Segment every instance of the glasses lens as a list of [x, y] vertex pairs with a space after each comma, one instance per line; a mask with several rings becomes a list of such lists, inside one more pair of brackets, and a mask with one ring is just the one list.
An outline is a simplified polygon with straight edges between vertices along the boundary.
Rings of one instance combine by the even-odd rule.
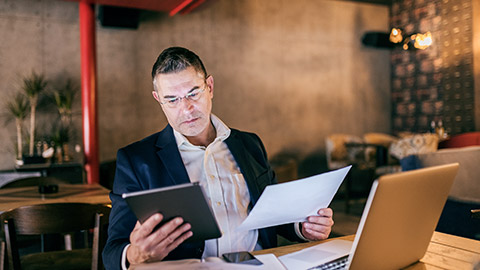
[[205, 88], [201, 89], [197, 89], [189, 93], [183, 97], [178, 97], [170, 99], [165, 100], [162, 104], [164, 104], [170, 107], [175, 107], [180, 103], [181, 99], [187, 99], [191, 101], [195, 101], [199, 100], [200, 97], [202, 92], [205, 91]]
[[168, 99], [164, 103], [170, 107], [176, 107], [174, 106], [178, 105], [180, 98], [176, 97], [178, 98]]
[[190, 100], [195, 101], [199, 99], [200, 97], [200, 95], [203, 90], [204, 89], [199, 89], [195, 90], [186, 95], [185, 98], [186, 98]]

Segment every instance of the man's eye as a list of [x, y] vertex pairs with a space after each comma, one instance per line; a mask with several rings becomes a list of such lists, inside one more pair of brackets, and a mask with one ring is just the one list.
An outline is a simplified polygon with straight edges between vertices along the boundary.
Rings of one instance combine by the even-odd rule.
[[177, 98], [173, 98], [175, 99], [170, 99], [166, 101], [170, 104], [174, 104], [178, 102], [176, 101], [180, 100]]
[[187, 95], [188, 97], [189, 98], [194, 98], [195, 97], [200, 93], [196, 92], [192, 92]]

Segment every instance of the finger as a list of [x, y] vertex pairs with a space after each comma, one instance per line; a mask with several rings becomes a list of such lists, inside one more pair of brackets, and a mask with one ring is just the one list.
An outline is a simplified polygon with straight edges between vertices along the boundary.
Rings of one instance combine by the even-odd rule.
[[331, 230], [331, 226], [327, 226], [315, 223], [311, 223], [307, 222], [303, 224], [302, 223], [302, 227], [306, 229], [306, 230], [319, 232], [323, 233], [328, 232]]
[[160, 242], [159, 245], [162, 246], [166, 247], [172, 244], [173, 243], [180, 237], [191, 229], [191, 225], [187, 223], [178, 227]]
[[164, 224], [150, 235], [148, 238], [149, 241], [151, 241], [151, 245], [154, 246], [158, 245], [172, 234], [183, 222], [183, 218], [179, 217], [178, 217], [171, 220]]
[[334, 223], [333, 219], [329, 217], [313, 216], [309, 216], [306, 223], [317, 224], [325, 226], [329, 226], [330, 227], [334, 225]]
[[193, 232], [189, 230], [190, 228], [190, 226], [188, 226], [187, 230], [183, 232], [172, 242], [168, 245], [168, 252], [169, 252], [178, 247], [179, 245], [192, 236], [193, 236]]
[[[315, 240], [324, 239], [328, 237], [331, 231], [331, 227], [329, 226], [325, 226], [312, 223], [304, 223], [303, 225], [302, 223], [302, 228], [307, 235], [306, 236], [312, 240]], [[314, 237], [312, 238], [309, 237]]]
[[320, 240], [328, 238], [330, 232], [329, 231], [325, 232], [322, 232], [309, 229], [305, 228], [304, 230], [306, 235], [305, 235], [308, 239], [313, 240]]
[[187, 239], [194, 234], [190, 231], [191, 227], [191, 224], [184, 224], [179, 227], [171, 234], [164, 239], [153, 248], [152, 249], [151, 256], [157, 258], [162, 259], [168, 255], [171, 251], [177, 247]]
[[138, 220], [132, 232], [132, 238], [136, 239], [140, 239], [148, 237], [152, 232], [156, 226], [160, 223], [163, 218], [162, 214], [157, 213], [159, 214], [155, 214], [150, 217], [142, 224], [141, 225], [139, 221]]
[[332, 218], [333, 216], [333, 210], [330, 208], [321, 208], [323, 209], [319, 209], [318, 214], [318, 215], [326, 217], [328, 217]]

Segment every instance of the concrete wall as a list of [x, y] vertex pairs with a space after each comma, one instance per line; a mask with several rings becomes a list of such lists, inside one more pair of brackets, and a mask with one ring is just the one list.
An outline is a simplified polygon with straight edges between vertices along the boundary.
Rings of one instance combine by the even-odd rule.
[[[313, 154], [323, 155], [325, 137], [329, 134], [339, 132], [361, 135], [366, 132], [391, 132], [390, 80], [389, 51], [363, 47], [360, 41], [364, 31], [388, 31], [388, 8], [384, 6], [325, 0], [278, 1], [246, 0], [239, 1], [217, 0], [206, 4], [194, 13], [184, 16], [168, 17], [165, 13], [143, 12], [138, 30], [97, 28], [98, 89], [101, 160], [113, 159], [118, 148], [165, 127], [166, 120], [150, 93], [152, 89], [150, 75], [151, 67], [159, 52], [166, 47], [176, 45], [188, 47], [199, 54], [215, 80], [214, 112], [232, 127], [258, 133], [263, 140], [270, 156], [285, 150], [295, 151], [303, 158]], [[78, 22], [78, 8], [76, 3], [46, 0], [3, 0], [0, 4], [0, 99], [4, 99], [17, 89], [21, 77], [34, 69], [57, 82], [68, 76], [79, 82], [80, 68]], [[0, 130], [0, 170], [13, 167], [15, 128], [12, 122]], [[76, 116], [75, 126], [80, 129], [80, 117]]]
[[474, 60], [473, 58], [474, 66], [474, 79], [475, 91], [474, 95], [475, 103], [475, 127], [477, 131], [480, 130], [480, 0], [472, 0], [473, 26], [473, 48]]

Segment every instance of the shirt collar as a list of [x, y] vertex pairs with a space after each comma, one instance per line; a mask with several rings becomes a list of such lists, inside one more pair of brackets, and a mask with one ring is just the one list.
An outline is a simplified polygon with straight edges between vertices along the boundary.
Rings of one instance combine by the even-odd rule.
[[[231, 132], [230, 128], [224, 123], [216, 116], [213, 114], [211, 114], [211, 121], [216, 131], [216, 137], [214, 141], [215, 142], [219, 141], [223, 141], [229, 137]], [[195, 146], [189, 142], [187, 138], [182, 134], [174, 129], [173, 130], [175, 139], [178, 147], [181, 147], [182, 145], [187, 146], [199, 147], [200, 146]], [[203, 148], [205, 147], [200, 147]]]

